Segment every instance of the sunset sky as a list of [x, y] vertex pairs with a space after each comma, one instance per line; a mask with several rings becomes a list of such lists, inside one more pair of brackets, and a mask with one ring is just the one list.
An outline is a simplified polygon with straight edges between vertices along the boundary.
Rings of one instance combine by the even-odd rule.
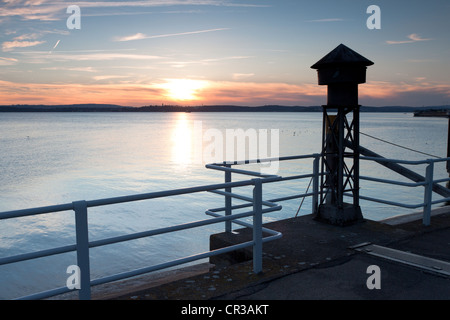
[[[323, 0], [313, 1], [291, 0], [159, 0], [137, 1], [82, 1], [0, 0], [0, 105], [13, 104], [53, 104], [102, 103], [135, 106], [170, 104], [187, 105], [233, 104], [255, 106], [273, 104], [292, 106], [320, 105], [326, 103], [326, 88], [317, 85], [317, 72], [309, 67], [341, 43], [346, 45], [376, 63], [368, 69], [367, 83], [360, 86], [360, 104], [371, 106], [397, 105], [424, 106], [450, 104], [450, 18], [450, 0], [370, 0]], [[369, 5], [378, 5], [381, 10], [381, 30], [367, 29], [366, 21], [372, 15], [366, 12]], [[81, 9], [80, 29], [69, 29], [67, 23], [72, 14], [67, 12], [68, 5], [76, 5]]]

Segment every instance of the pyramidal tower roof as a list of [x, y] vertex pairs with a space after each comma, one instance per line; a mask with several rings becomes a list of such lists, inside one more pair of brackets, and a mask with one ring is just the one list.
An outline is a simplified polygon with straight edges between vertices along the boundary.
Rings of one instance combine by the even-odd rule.
[[318, 69], [338, 65], [347, 65], [345, 64], [368, 66], [373, 65], [374, 63], [353, 50], [342, 44], [341, 44], [333, 50], [312, 66], [310, 67], [313, 69]]

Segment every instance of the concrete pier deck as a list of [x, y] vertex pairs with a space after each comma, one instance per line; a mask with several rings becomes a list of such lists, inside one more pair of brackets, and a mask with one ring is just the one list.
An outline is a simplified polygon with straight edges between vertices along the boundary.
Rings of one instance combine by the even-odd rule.
[[[252, 261], [244, 257], [251, 256], [250, 252], [240, 254], [234, 264], [219, 261], [209, 269], [157, 285], [145, 288], [143, 282], [137, 290], [119, 291], [111, 291], [106, 295], [97, 295], [96, 299], [141, 300], [326, 300], [346, 299], [357, 300], [405, 300], [446, 300], [450, 299], [450, 276], [402, 263], [371, 255], [363, 250], [356, 250], [354, 246], [367, 243], [412, 253], [450, 263], [450, 207], [443, 207], [434, 211], [430, 226], [423, 226], [420, 216], [412, 215], [382, 222], [377, 222], [368, 220], [351, 226], [341, 227], [325, 224], [314, 220], [312, 215], [308, 215], [266, 224], [268, 228], [282, 232], [284, 236], [278, 240], [264, 244], [263, 274], [252, 273]], [[225, 233], [212, 236], [211, 241], [212, 246], [228, 243], [234, 243], [249, 239], [251, 232], [247, 229], [239, 229], [231, 235]], [[367, 281], [371, 274], [367, 272], [367, 267], [375, 265], [380, 268], [380, 289], [368, 289]]]

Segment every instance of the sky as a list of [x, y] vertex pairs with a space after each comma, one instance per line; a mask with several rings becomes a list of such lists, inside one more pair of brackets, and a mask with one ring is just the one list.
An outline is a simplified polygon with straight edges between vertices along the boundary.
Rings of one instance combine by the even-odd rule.
[[[368, 106], [433, 106], [450, 104], [450, 49], [449, 32], [450, 0], [370, 0], [196, 0], [86, 1], [0, 0], [0, 105], [19, 104], [65, 104], [94, 103], [130, 106], [161, 105], [230, 105], [257, 106], [264, 105], [309, 106], [326, 104], [326, 87], [318, 85], [317, 72], [309, 67], [342, 43], [374, 62], [367, 70], [367, 83], [360, 85], [359, 103]], [[378, 6], [380, 14], [367, 10], [370, 5]], [[74, 4], [81, 11], [68, 10]], [[378, 23], [376, 30], [367, 26]]]

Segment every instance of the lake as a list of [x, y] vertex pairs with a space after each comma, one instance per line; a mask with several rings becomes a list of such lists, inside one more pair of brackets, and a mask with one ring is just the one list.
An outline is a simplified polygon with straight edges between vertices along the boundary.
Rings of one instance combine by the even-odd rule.
[[[0, 212], [35, 207], [181, 188], [225, 182], [223, 173], [204, 168], [210, 160], [228, 156], [225, 151], [228, 141], [222, 141], [223, 149], [216, 147], [221, 134], [225, 140], [227, 130], [252, 130], [260, 139], [265, 136], [270, 143], [269, 148], [257, 147], [257, 155], [276, 156], [275, 151], [281, 156], [320, 153], [322, 134], [322, 113], [97, 113], [0, 113]], [[93, 240], [205, 219], [205, 210], [223, 206], [223, 198], [210, 192], [89, 209], [89, 238]], [[361, 145], [389, 158], [413, 160], [422, 160], [431, 157], [394, 146], [368, 136], [372, 136], [440, 157], [447, 157], [447, 118], [414, 118], [412, 114], [394, 113], [361, 113], [361, 129]], [[209, 234], [223, 231], [223, 224], [207, 227], [97, 248], [91, 249], [91, 273], [94, 278], [147, 266], [209, 250]], [[73, 211], [0, 221], [0, 257], [75, 243]], [[7, 299], [66, 285], [68, 265], [77, 264], [74, 253], [0, 267], [0, 299]], [[406, 203], [422, 203], [423, 189], [410, 189], [361, 181], [361, 194]], [[310, 179], [264, 186], [265, 199], [306, 192]], [[377, 220], [412, 211], [361, 200], [364, 218]], [[279, 167], [271, 167], [280, 175], [312, 173], [312, 161], [281, 162]], [[397, 175], [379, 165], [361, 160], [361, 175], [397, 179]], [[302, 199], [282, 202], [283, 210], [266, 216], [264, 222], [294, 217]], [[299, 214], [311, 214], [311, 203], [308, 197], [303, 204]], [[436, 176], [447, 177], [444, 163], [435, 167]], [[424, 175], [424, 167], [411, 168]], [[237, 175], [234, 179], [249, 179]]]

